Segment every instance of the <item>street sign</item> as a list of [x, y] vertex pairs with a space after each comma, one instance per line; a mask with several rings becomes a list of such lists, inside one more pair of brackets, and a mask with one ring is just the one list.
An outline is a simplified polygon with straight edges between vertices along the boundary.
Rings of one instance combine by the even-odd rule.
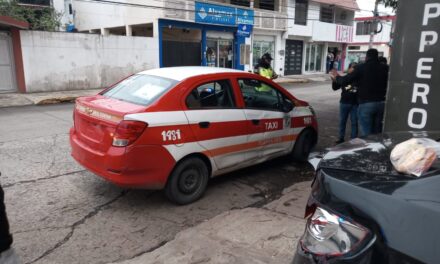
[[393, 48], [390, 69], [390, 78], [387, 96], [384, 130], [386, 132], [411, 132], [415, 134], [424, 134], [435, 135], [436, 139], [440, 136], [440, 22], [440, 0], [400, 0], [397, 15], [395, 37], [393, 41]]
[[252, 25], [242, 24], [240, 25], [238, 25], [237, 32], [237, 36], [247, 37], [251, 37], [250, 36], [252, 32]]

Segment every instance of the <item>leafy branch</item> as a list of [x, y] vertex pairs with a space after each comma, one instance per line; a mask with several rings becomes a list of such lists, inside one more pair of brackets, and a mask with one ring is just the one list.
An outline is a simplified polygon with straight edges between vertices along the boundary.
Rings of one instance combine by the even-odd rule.
[[53, 7], [49, 6], [34, 7], [21, 5], [15, 0], [0, 0], [0, 16], [8, 16], [19, 20], [28, 22], [30, 25], [30, 29], [37, 30], [52, 31], [56, 31], [61, 25], [61, 21], [62, 13], [56, 11]]

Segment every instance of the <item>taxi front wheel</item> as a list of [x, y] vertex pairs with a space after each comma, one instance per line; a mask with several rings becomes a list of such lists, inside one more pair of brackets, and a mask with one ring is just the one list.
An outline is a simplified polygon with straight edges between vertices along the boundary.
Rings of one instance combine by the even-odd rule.
[[294, 160], [301, 162], [306, 162], [311, 151], [314, 146], [315, 140], [315, 136], [314, 131], [308, 129], [301, 133], [299, 137], [296, 141], [292, 152], [292, 156]]
[[165, 189], [165, 193], [168, 199], [175, 203], [182, 205], [191, 203], [195, 201], [200, 198], [203, 194], [207, 186], [209, 176], [208, 169], [204, 161], [200, 159], [195, 157], [191, 157], [184, 160], [179, 163], [175, 168], [171, 174]]

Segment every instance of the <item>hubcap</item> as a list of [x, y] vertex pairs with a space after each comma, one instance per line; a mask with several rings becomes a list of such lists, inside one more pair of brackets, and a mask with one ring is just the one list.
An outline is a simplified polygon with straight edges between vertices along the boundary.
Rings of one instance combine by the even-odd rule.
[[179, 180], [179, 188], [181, 192], [188, 194], [195, 192], [198, 188], [200, 184], [200, 171], [196, 168], [189, 168], [183, 172]]

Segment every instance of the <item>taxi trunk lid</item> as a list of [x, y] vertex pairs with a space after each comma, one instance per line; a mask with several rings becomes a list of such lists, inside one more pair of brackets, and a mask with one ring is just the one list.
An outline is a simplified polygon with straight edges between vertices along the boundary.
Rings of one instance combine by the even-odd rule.
[[144, 111], [146, 107], [107, 97], [100, 95], [79, 98], [77, 98], [74, 113], [74, 127], [78, 138], [81, 142], [92, 150], [101, 154], [105, 153], [112, 144], [113, 136], [117, 126], [123, 119], [126, 114], [136, 113]]

